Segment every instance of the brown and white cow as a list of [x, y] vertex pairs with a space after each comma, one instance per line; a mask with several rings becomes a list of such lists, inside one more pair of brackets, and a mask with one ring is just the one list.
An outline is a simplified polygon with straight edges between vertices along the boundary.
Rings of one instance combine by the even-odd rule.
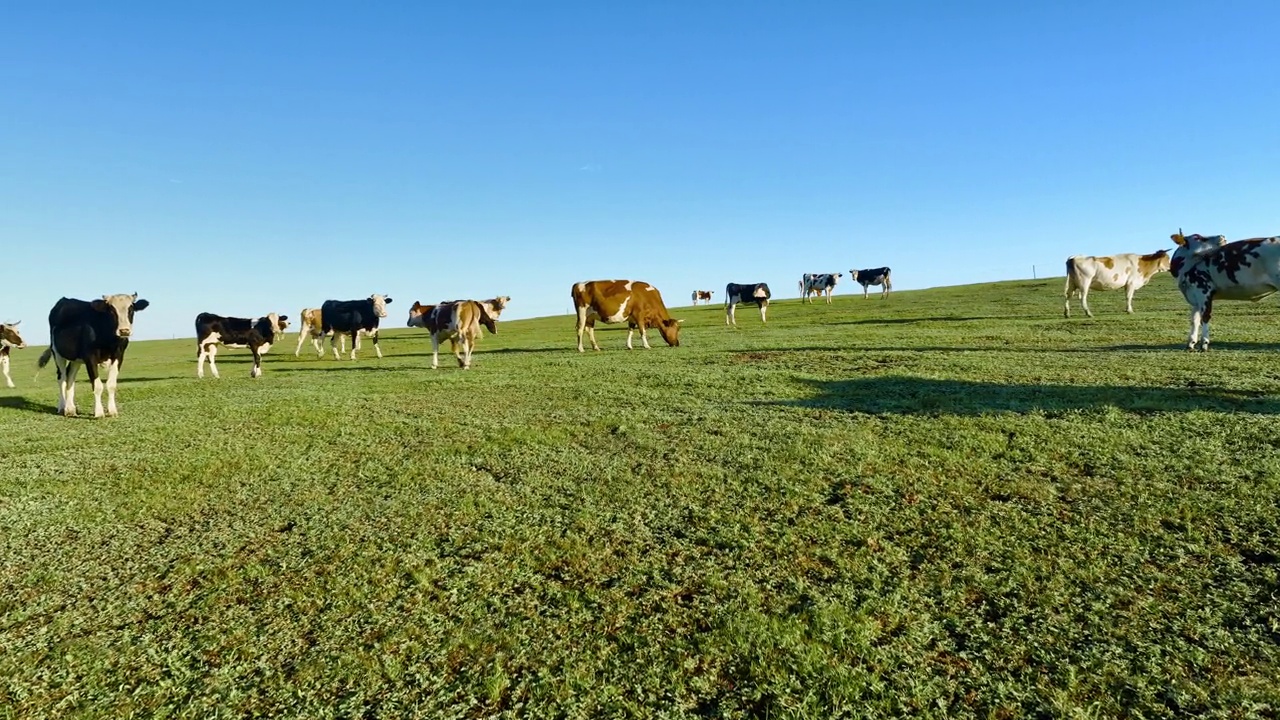
[[627, 280], [597, 280], [575, 283], [571, 289], [571, 295], [576, 309], [578, 348], [583, 353], [583, 332], [589, 330], [591, 343], [595, 350], [601, 350], [595, 338], [594, 327], [597, 320], [608, 324], [628, 322], [627, 350], [633, 349], [632, 340], [635, 329], [639, 328], [644, 348], [651, 349], [646, 336], [648, 328], [656, 327], [669, 346], [679, 346], [680, 320], [671, 319], [658, 290], [646, 282]]
[[1093, 315], [1087, 304], [1087, 296], [1090, 289], [1109, 290], [1124, 288], [1126, 292], [1127, 313], [1134, 313], [1132, 303], [1135, 292], [1148, 283], [1155, 274], [1170, 270], [1170, 259], [1168, 251], [1163, 249], [1146, 255], [1126, 253], [1109, 256], [1072, 256], [1066, 260], [1066, 283], [1064, 291], [1064, 317], [1070, 317], [1070, 298], [1078, 293], [1081, 305], [1089, 318]]
[[1209, 349], [1209, 329], [1213, 303], [1216, 299], [1258, 301], [1280, 291], [1280, 237], [1262, 237], [1230, 242], [1223, 235], [1205, 236], [1194, 234], [1184, 236], [1181, 230], [1171, 238], [1178, 246], [1172, 258], [1172, 272], [1184, 297], [1191, 306], [1188, 351]]
[[21, 337], [17, 328], [21, 321], [0, 324], [0, 369], [5, 379], [7, 387], [15, 387], [9, 373], [10, 357], [10, 352], [12, 348], [21, 349], [26, 348], [26, 343]]
[[484, 303], [472, 300], [445, 301], [437, 305], [424, 305], [417, 301], [411, 306], [407, 326], [426, 329], [430, 333], [432, 344], [432, 369], [438, 368], [438, 351], [441, 341], [448, 339], [460, 366], [465, 370], [470, 368], [472, 353], [481, 336], [481, 326], [487, 327], [492, 334], [496, 334], [496, 319], [490, 315]]
[[713, 291], [694, 290], [692, 294], [693, 305], [698, 305], [700, 301], [705, 301], [707, 305], [711, 303]]

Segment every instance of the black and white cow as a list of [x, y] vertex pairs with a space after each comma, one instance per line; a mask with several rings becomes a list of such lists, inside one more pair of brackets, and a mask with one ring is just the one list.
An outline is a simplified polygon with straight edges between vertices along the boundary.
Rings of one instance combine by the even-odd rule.
[[1256, 302], [1280, 291], [1280, 237], [1263, 237], [1227, 242], [1225, 236], [1184, 235], [1180, 229], [1172, 238], [1178, 246], [1170, 260], [1170, 269], [1176, 280], [1180, 291], [1191, 307], [1188, 351], [1209, 349], [1209, 329], [1214, 300], [1247, 300]]
[[735, 309], [738, 303], [755, 304], [759, 307], [762, 323], [766, 323], [766, 314], [771, 294], [766, 283], [742, 284], [728, 283], [725, 292], [726, 324], [736, 326]]
[[107, 376], [105, 386], [108, 396], [106, 415], [118, 416], [115, 398], [118, 375], [131, 336], [133, 315], [149, 306], [147, 299], [139, 300], [135, 293], [107, 295], [92, 302], [62, 297], [49, 312], [50, 346], [39, 358], [38, 366], [43, 368], [52, 357], [55, 361], [59, 383], [58, 414], [76, 416], [74, 385], [79, 362], [85, 365], [94, 393], [94, 417], [104, 416], [101, 397], [104, 384], [99, 373], [98, 365], [107, 364]]
[[326, 300], [321, 307], [321, 336], [332, 333], [331, 342], [335, 358], [339, 360], [339, 353], [335, 341], [341, 336], [347, 334], [351, 335], [351, 347], [350, 359], [355, 360], [357, 351], [360, 347], [359, 340], [361, 334], [366, 334], [372, 337], [377, 356], [381, 358], [382, 354], [378, 344], [378, 331], [380, 319], [388, 316], [386, 306], [392, 302], [392, 298], [373, 293], [369, 298], [361, 300]]
[[5, 379], [7, 387], [15, 387], [9, 373], [10, 357], [10, 352], [12, 348], [20, 349], [25, 348], [26, 344], [19, 334], [17, 327], [21, 322], [0, 324], [0, 369]]
[[266, 353], [272, 345], [282, 339], [287, 324], [287, 316], [274, 313], [252, 320], [243, 318], [225, 317], [210, 313], [200, 313], [195, 320], [197, 343], [197, 377], [204, 378], [204, 363], [207, 358], [214, 378], [220, 378], [215, 359], [218, 344], [233, 348], [249, 347], [254, 358], [250, 376], [255, 378], [261, 375], [261, 355]]
[[881, 267], [872, 269], [850, 270], [851, 278], [862, 286], [864, 290], [864, 300], [868, 297], [869, 286], [882, 286], [882, 300], [892, 289], [890, 276], [891, 272], [890, 267]]
[[842, 273], [825, 273], [819, 274], [805, 273], [800, 282], [800, 288], [805, 301], [812, 303], [812, 295], [825, 295], [827, 304], [832, 303], [832, 294], [839, 278], [842, 277]]

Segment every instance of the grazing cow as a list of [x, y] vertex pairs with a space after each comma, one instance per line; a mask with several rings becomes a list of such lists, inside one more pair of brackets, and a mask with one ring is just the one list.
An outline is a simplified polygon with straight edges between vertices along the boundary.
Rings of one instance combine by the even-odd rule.
[[759, 307], [762, 323], [766, 323], [766, 314], [771, 294], [766, 283], [742, 284], [728, 283], [725, 292], [726, 324], [736, 326], [735, 309], [738, 303], [755, 304]]
[[1088, 317], [1094, 316], [1086, 303], [1089, 289], [1112, 290], [1122, 288], [1126, 290], [1127, 312], [1133, 313], [1132, 301], [1136, 291], [1148, 283], [1155, 274], [1170, 270], [1170, 258], [1167, 250], [1162, 250], [1144, 255], [1127, 253], [1110, 256], [1072, 256], [1066, 260], [1067, 277], [1064, 292], [1064, 317], [1070, 317], [1070, 298], [1078, 293], [1081, 305]]
[[58, 414], [76, 416], [74, 386], [78, 363], [83, 363], [93, 387], [94, 399], [94, 417], [103, 417], [101, 397], [104, 384], [97, 367], [104, 362], [107, 366], [106, 388], [108, 396], [106, 415], [118, 416], [115, 397], [118, 375], [131, 336], [133, 316], [150, 305], [146, 299], [139, 300], [135, 294], [104, 295], [101, 299], [86, 301], [63, 297], [54, 305], [49, 314], [50, 346], [39, 358], [38, 366], [43, 368], [52, 357], [55, 361], [59, 383]]
[[333, 331], [334, 337], [331, 341], [335, 359], [340, 359], [338, 349], [333, 340], [345, 333], [350, 334], [352, 343], [350, 359], [355, 360], [356, 354], [360, 347], [359, 340], [361, 334], [366, 334], [372, 337], [377, 356], [381, 358], [382, 354], [378, 344], [378, 334], [379, 320], [387, 316], [386, 305], [393, 303], [391, 298], [378, 294], [374, 294], [363, 300], [326, 300], [321, 307], [321, 337]]
[[708, 304], [711, 302], [713, 291], [694, 290], [692, 294], [693, 305], [698, 305], [700, 301], [704, 301]]
[[26, 347], [26, 343], [21, 337], [17, 328], [21, 321], [8, 324], [0, 324], [0, 369], [5, 379], [7, 387], [15, 387], [9, 373], [10, 357], [11, 348], [21, 349]]
[[254, 378], [261, 376], [261, 355], [266, 353], [274, 343], [283, 338], [284, 331], [287, 326], [287, 316], [274, 313], [253, 320], [242, 318], [225, 317], [210, 313], [200, 313], [195, 320], [197, 343], [197, 377], [204, 378], [204, 363], [207, 357], [213, 377], [220, 378], [215, 361], [218, 343], [233, 348], [249, 347], [254, 358], [250, 376]]
[[842, 273], [825, 273], [819, 274], [805, 273], [800, 282], [800, 289], [806, 302], [812, 303], [812, 296], [825, 294], [827, 304], [832, 303], [832, 294], [839, 278], [842, 277]]
[[1261, 237], [1227, 243], [1224, 236], [1183, 235], [1180, 229], [1171, 239], [1178, 245], [1171, 262], [1171, 270], [1184, 297], [1191, 306], [1188, 350], [1208, 351], [1210, 340], [1210, 322], [1214, 300], [1248, 300], [1256, 302], [1280, 291], [1280, 237]]
[[862, 286], [864, 290], [864, 300], [868, 297], [869, 286], [882, 286], [882, 300], [891, 290], [890, 267], [881, 267], [872, 269], [850, 270], [851, 278]]
[[441, 341], [448, 339], [460, 366], [465, 370], [470, 368], [473, 350], [481, 335], [480, 325], [484, 325], [492, 334], [496, 334], [496, 318], [489, 314], [485, 302], [469, 300], [443, 302], [437, 305], [424, 305], [416, 300], [409, 313], [408, 326], [426, 329], [430, 333], [433, 347], [432, 369], [438, 368], [438, 349]]
[[601, 350], [595, 339], [594, 327], [597, 320], [608, 324], [628, 322], [627, 349], [632, 349], [632, 339], [635, 329], [639, 328], [644, 349], [651, 349], [647, 339], [647, 328], [656, 326], [669, 346], [679, 346], [680, 321], [670, 317], [658, 290], [646, 282], [622, 280], [596, 280], [576, 283], [570, 290], [577, 316], [578, 351], [583, 352], [583, 332], [589, 331], [591, 343], [596, 352]]

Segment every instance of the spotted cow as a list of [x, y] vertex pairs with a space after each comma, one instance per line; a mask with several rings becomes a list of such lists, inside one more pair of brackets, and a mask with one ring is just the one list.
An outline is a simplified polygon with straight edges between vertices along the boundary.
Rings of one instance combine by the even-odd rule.
[[212, 313], [200, 313], [195, 320], [197, 343], [197, 377], [204, 378], [204, 364], [207, 359], [214, 378], [220, 378], [216, 363], [217, 346], [221, 344], [230, 348], [250, 348], [252, 355], [251, 378], [261, 377], [261, 356], [283, 337], [288, 324], [286, 315], [271, 313], [256, 319], [251, 319], [220, 316]]
[[[373, 293], [369, 298], [361, 300], [326, 300], [321, 307], [321, 322], [320, 333], [321, 337], [332, 332], [335, 339], [345, 333], [351, 335], [352, 347], [349, 359], [356, 360], [356, 354], [360, 347], [360, 335], [367, 335], [372, 337], [377, 356], [381, 359], [382, 355], [378, 342], [379, 319], [387, 317], [386, 306], [392, 303], [392, 298]], [[331, 338], [331, 346], [335, 359], [340, 359], [338, 348]]]
[[1262, 237], [1236, 241], [1228, 243], [1224, 235], [1204, 236], [1197, 234], [1185, 235], [1180, 231], [1171, 237], [1177, 246], [1171, 261], [1171, 270], [1184, 297], [1191, 306], [1188, 351], [1208, 351], [1210, 341], [1210, 321], [1214, 300], [1247, 300], [1257, 302], [1280, 290], [1280, 237]]
[[1094, 316], [1087, 304], [1087, 296], [1090, 289], [1109, 290], [1124, 288], [1126, 292], [1126, 312], [1134, 313], [1132, 302], [1135, 292], [1148, 283], [1153, 276], [1170, 269], [1170, 259], [1168, 251], [1163, 249], [1146, 255], [1126, 253], [1109, 256], [1072, 256], [1066, 260], [1066, 282], [1064, 292], [1064, 317], [1070, 317], [1070, 298], [1078, 294], [1081, 306], [1089, 317]]
[[692, 294], [693, 305], [698, 305], [700, 301], [704, 301], [708, 304], [711, 302], [713, 291], [695, 290]]
[[864, 300], [868, 297], [869, 286], [882, 286], [882, 300], [886, 297], [892, 289], [891, 280], [891, 269], [887, 267], [868, 269], [850, 269], [851, 279], [860, 284], [864, 290]]
[[771, 294], [767, 284], [763, 283], [742, 284], [730, 283], [726, 285], [725, 295], [726, 325], [736, 326], [735, 309], [737, 304], [756, 304], [759, 308], [762, 323], [766, 323], [766, 315]]
[[594, 350], [600, 351], [594, 332], [596, 320], [608, 324], [626, 322], [628, 326], [627, 349], [632, 349], [632, 339], [635, 329], [639, 328], [644, 349], [651, 349], [646, 336], [648, 328], [656, 327], [669, 346], [679, 346], [680, 320], [671, 319], [658, 290], [646, 282], [627, 280], [597, 280], [575, 283], [570, 290], [577, 316], [578, 352], [584, 352], [583, 341], [584, 331], [589, 333]]
[[115, 395], [119, 371], [132, 334], [134, 314], [148, 307], [150, 303], [134, 294], [105, 295], [100, 299], [88, 301], [63, 297], [54, 305], [49, 314], [50, 346], [39, 358], [37, 366], [43, 368], [52, 358], [55, 362], [59, 384], [58, 413], [69, 417], [77, 414], [74, 396], [75, 377], [79, 364], [83, 364], [93, 387], [94, 399], [94, 417], [103, 417], [102, 392], [105, 384], [99, 374], [99, 365], [106, 364], [107, 374], [105, 386], [108, 397], [106, 415], [118, 416]]
[[832, 294], [839, 278], [842, 277], [842, 273], [823, 273], [819, 274], [807, 273], [802, 276], [800, 283], [800, 290], [805, 301], [812, 303], [812, 295], [825, 295], [827, 305], [832, 302]]
[[432, 369], [438, 368], [438, 349], [442, 340], [448, 340], [461, 368], [468, 370], [471, 365], [472, 353], [482, 334], [480, 329], [482, 325], [496, 335], [496, 318], [490, 315], [484, 303], [472, 300], [445, 301], [437, 305], [424, 305], [416, 300], [409, 312], [408, 326], [426, 329], [430, 334], [432, 342]]
[[21, 321], [0, 324], [0, 369], [5, 379], [7, 387], [15, 387], [9, 373], [10, 357], [10, 349], [22, 349], [26, 347], [26, 343], [19, 334], [18, 327]]

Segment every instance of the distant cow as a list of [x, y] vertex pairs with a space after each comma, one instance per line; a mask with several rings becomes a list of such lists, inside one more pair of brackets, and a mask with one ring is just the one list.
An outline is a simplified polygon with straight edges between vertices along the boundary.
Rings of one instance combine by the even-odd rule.
[[11, 348], [21, 349], [26, 347], [26, 343], [21, 337], [17, 328], [21, 321], [8, 324], [0, 324], [0, 371], [4, 376], [7, 387], [15, 387], [9, 373], [10, 357]]
[[647, 328], [656, 327], [669, 346], [679, 346], [680, 321], [671, 318], [657, 289], [645, 282], [624, 280], [596, 280], [576, 283], [570, 290], [577, 316], [578, 351], [583, 352], [583, 331], [589, 331], [592, 346], [596, 351], [601, 350], [595, 339], [594, 327], [597, 320], [607, 324], [628, 322], [627, 348], [632, 350], [632, 339], [635, 329], [639, 328], [644, 348], [651, 349], [647, 339]]
[[[486, 300], [474, 300], [484, 307], [487, 315], [496, 323], [499, 319], [502, 312], [511, 301], [511, 296], [499, 296]], [[451, 300], [449, 301], [441, 301], [441, 305], [449, 303], [460, 303], [464, 300]], [[491, 334], [496, 334], [496, 329], [490, 328]]]
[[711, 302], [713, 291], [694, 290], [692, 294], [692, 299], [695, 306], [699, 304], [699, 301], [704, 301], [708, 304]]
[[378, 344], [379, 319], [387, 316], [386, 305], [391, 304], [393, 299], [379, 294], [375, 294], [364, 300], [326, 300], [321, 307], [321, 337], [333, 331], [334, 337], [331, 341], [335, 359], [339, 359], [339, 352], [334, 340], [345, 333], [351, 335], [352, 347], [350, 359], [355, 360], [360, 346], [359, 338], [362, 333], [372, 337], [377, 356], [381, 358], [382, 354]]
[[832, 303], [832, 294], [839, 278], [842, 277], [842, 273], [827, 273], [817, 274], [807, 273], [802, 276], [800, 283], [801, 292], [806, 302], [812, 303], [812, 295], [825, 295], [827, 304]]
[[862, 286], [864, 290], [864, 300], [868, 297], [869, 286], [882, 286], [882, 300], [891, 290], [891, 271], [889, 267], [881, 267], [872, 269], [850, 270], [851, 278]]
[[225, 317], [210, 313], [200, 313], [195, 320], [197, 347], [197, 377], [204, 378], [204, 363], [207, 358], [214, 378], [220, 378], [215, 359], [218, 344], [233, 348], [249, 347], [253, 357], [251, 377], [261, 376], [261, 355], [266, 353], [272, 345], [282, 339], [287, 325], [287, 316], [274, 313], [252, 320], [243, 318]]
[[1172, 238], [1178, 246], [1171, 259], [1171, 270], [1184, 297], [1191, 306], [1190, 329], [1188, 341], [1188, 350], [1208, 351], [1210, 340], [1210, 322], [1214, 300], [1248, 300], [1256, 302], [1280, 291], [1280, 237], [1261, 237], [1227, 243], [1224, 236], [1183, 235], [1180, 229]]
[[728, 283], [725, 292], [726, 324], [736, 326], [735, 309], [738, 303], [755, 304], [759, 307], [762, 323], [766, 323], [766, 314], [771, 294], [766, 283], [742, 284]]
[[135, 294], [105, 295], [99, 300], [87, 301], [63, 297], [54, 305], [49, 314], [50, 346], [39, 358], [38, 367], [44, 367], [52, 357], [55, 361], [59, 383], [58, 414], [76, 416], [74, 385], [79, 363], [83, 363], [93, 387], [94, 399], [94, 417], [103, 417], [101, 397], [104, 384], [99, 375], [98, 365], [107, 364], [107, 378], [105, 384], [108, 396], [106, 415], [118, 415], [115, 397], [118, 375], [132, 331], [132, 322], [135, 314], [149, 306], [147, 299], [139, 300]]
[[489, 313], [484, 303], [472, 300], [445, 301], [437, 305], [424, 305], [416, 300], [409, 313], [408, 326], [426, 329], [430, 334], [432, 342], [432, 369], [438, 368], [438, 349], [441, 341], [448, 339], [460, 367], [470, 369], [472, 353], [481, 336], [481, 324], [496, 335], [496, 319]]
[[1155, 274], [1170, 270], [1170, 259], [1167, 249], [1144, 255], [1126, 253], [1109, 256], [1072, 256], [1066, 260], [1067, 277], [1064, 292], [1064, 317], [1070, 317], [1070, 299], [1075, 294], [1079, 294], [1081, 306], [1089, 317], [1093, 315], [1087, 304], [1087, 296], [1090, 289], [1111, 290], [1122, 288], [1126, 289], [1127, 313], [1134, 313], [1132, 302], [1136, 291], [1148, 283]]

